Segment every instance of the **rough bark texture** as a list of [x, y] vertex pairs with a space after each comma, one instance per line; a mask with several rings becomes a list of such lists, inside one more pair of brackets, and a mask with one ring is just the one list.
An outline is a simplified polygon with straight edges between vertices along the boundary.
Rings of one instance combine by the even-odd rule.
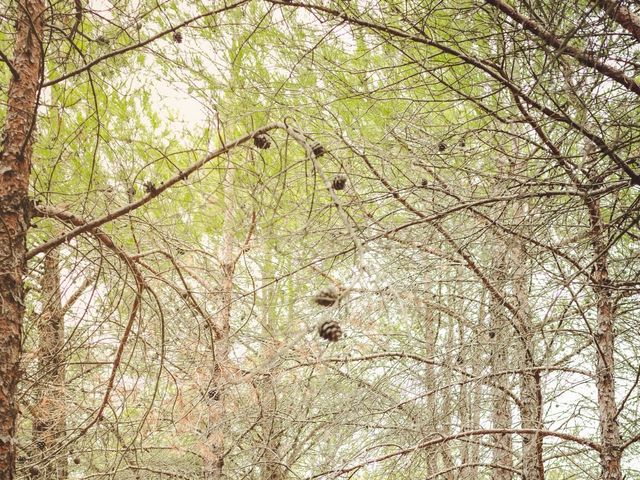
[[0, 162], [0, 480], [13, 479], [15, 471], [15, 433], [17, 410], [15, 394], [20, 375], [19, 365], [21, 345], [21, 329], [24, 311], [23, 275], [25, 271], [26, 235], [29, 224], [29, 207], [28, 190], [32, 151], [31, 140], [34, 127], [42, 60], [42, 51], [40, 45], [43, 29], [42, 15], [44, 8], [42, 0], [25, 0], [18, 2], [16, 9], [18, 16], [16, 31], [13, 66], [18, 75], [13, 77], [9, 85], [6, 120]]
[[67, 477], [67, 465], [66, 452], [60, 452], [60, 447], [66, 431], [65, 390], [64, 339], [64, 317], [61, 299], [58, 251], [54, 249], [45, 256], [44, 273], [41, 280], [43, 311], [37, 323], [38, 333], [38, 381], [35, 386], [36, 404], [34, 409], [33, 428], [33, 441], [40, 463], [41, 479], [62, 480]]
[[622, 480], [621, 466], [622, 443], [616, 418], [617, 408], [615, 397], [614, 342], [614, 323], [615, 309], [610, 286], [610, 281], [608, 269], [608, 258], [606, 236], [604, 224], [600, 211], [599, 200], [590, 197], [587, 201], [590, 219], [590, 238], [594, 256], [593, 271], [591, 277], [596, 298], [597, 314], [597, 325], [594, 334], [594, 338], [596, 345], [596, 383], [598, 396], [599, 422], [602, 448], [601, 457], [602, 480]]

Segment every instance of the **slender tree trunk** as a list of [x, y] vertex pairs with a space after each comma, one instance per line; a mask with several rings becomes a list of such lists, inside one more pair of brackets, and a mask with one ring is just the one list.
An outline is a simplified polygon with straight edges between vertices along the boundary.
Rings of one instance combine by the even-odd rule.
[[[471, 430], [479, 430], [481, 427], [481, 417], [483, 401], [482, 386], [481, 382], [474, 382], [471, 387], [469, 398], [469, 424], [467, 428]], [[476, 480], [479, 478], [480, 448], [480, 444], [477, 440], [473, 439], [469, 449], [469, 462], [472, 466], [464, 469], [464, 476], [461, 471], [461, 480]], [[485, 303], [487, 295], [485, 290], [483, 290], [479, 304], [477, 324], [483, 328], [487, 324]], [[478, 378], [485, 373], [484, 366], [482, 361], [470, 361], [473, 377]], [[483, 359], [483, 352], [478, 343], [472, 343], [470, 348], [469, 359]], [[486, 332], [483, 332], [483, 338], [486, 338]]]
[[264, 464], [261, 477], [264, 480], [282, 480], [285, 476], [286, 471], [281, 462], [280, 455], [282, 436], [282, 427], [278, 417], [276, 385], [269, 379], [263, 383], [262, 395], [262, 408], [264, 419], [261, 424], [265, 451], [263, 458]]
[[[458, 415], [462, 431], [472, 430], [472, 423], [471, 414], [473, 406], [470, 401], [470, 391], [473, 387], [465, 383], [461, 383], [458, 395]], [[460, 463], [467, 466], [470, 462], [472, 444], [467, 442], [461, 442], [459, 447]], [[475, 478], [470, 467], [462, 467], [459, 472], [458, 476], [460, 480], [473, 480]], [[464, 346], [465, 331], [465, 327], [459, 322], [459, 330], [458, 343]], [[468, 364], [467, 356], [465, 351], [465, 358], [462, 359], [464, 366]]]
[[34, 409], [33, 430], [33, 442], [38, 452], [39, 460], [42, 460], [41, 478], [47, 479], [64, 480], [67, 476], [67, 456], [59, 453], [59, 448], [65, 434], [66, 426], [65, 397], [65, 370], [63, 350], [64, 344], [64, 317], [61, 299], [58, 252], [54, 248], [44, 258], [44, 273], [41, 280], [43, 311], [37, 323], [39, 341], [38, 348], [38, 370], [40, 374], [36, 386], [36, 405]]
[[[520, 374], [520, 381], [521, 425], [523, 429], [542, 429], [542, 396], [539, 372], [534, 369], [536, 365], [536, 352], [532, 316], [529, 301], [528, 285], [530, 280], [530, 275], [527, 268], [528, 262], [521, 241], [515, 240], [511, 246], [509, 260], [516, 306], [518, 313], [518, 324], [521, 340], [515, 344], [520, 351], [520, 365], [523, 370]], [[522, 458], [522, 475], [525, 480], [544, 480], [544, 468], [542, 452], [543, 446], [541, 436], [536, 434], [526, 434], [522, 436], [523, 441]]]
[[17, 407], [16, 402], [16, 390], [20, 375], [19, 364], [21, 349], [21, 331], [24, 312], [24, 299], [23, 280], [26, 264], [26, 236], [30, 219], [28, 191], [32, 154], [31, 141], [34, 128], [42, 59], [41, 39], [43, 32], [44, 1], [40, 0], [23, 0], [16, 2], [17, 21], [13, 65], [16, 73], [9, 84], [6, 116], [0, 161], [0, 480], [12, 480], [15, 474], [16, 428]]
[[[493, 399], [491, 409], [492, 426], [496, 429], [512, 429], [511, 401], [503, 390], [509, 387], [508, 378], [504, 374], [498, 374], [508, 369], [508, 356], [512, 327], [506, 316], [505, 308], [492, 296], [489, 310], [491, 318], [490, 341], [490, 364], [491, 372], [497, 375], [493, 378], [497, 387], [492, 390]], [[495, 480], [509, 480], [513, 479], [513, 474], [509, 469], [513, 468], [512, 438], [509, 433], [495, 434], [492, 451], [493, 464], [502, 468], [494, 468], [490, 477]], [[505, 258], [506, 252], [498, 252], [499, 257], [494, 261], [495, 277], [499, 285], [504, 284], [506, 263]]]
[[[437, 314], [434, 310], [427, 307], [424, 319], [424, 343], [425, 347], [424, 354], [426, 359], [436, 359], [436, 354], [437, 332], [438, 322]], [[426, 403], [426, 409], [427, 429], [433, 431], [438, 431], [437, 404], [437, 396], [432, 393], [427, 396]], [[426, 468], [427, 478], [431, 478], [437, 474], [437, 449], [432, 447], [425, 452], [426, 460]], [[427, 392], [432, 392], [436, 386], [436, 378], [437, 372], [435, 366], [430, 364], [425, 364], [424, 369], [424, 387]], [[425, 284], [428, 290], [432, 281], [425, 275]], [[435, 297], [428, 291], [425, 294], [428, 300], [433, 301]]]
[[[442, 393], [441, 408], [437, 417], [438, 431], [445, 437], [449, 436], [452, 432], [451, 427], [455, 408], [453, 402], [453, 388], [446, 388]], [[445, 474], [440, 474], [435, 478], [440, 478], [444, 480], [453, 480], [455, 472], [455, 464], [452, 458], [452, 449], [449, 443], [444, 442], [438, 448], [440, 459], [440, 468], [445, 470]], [[447, 351], [451, 351], [457, 341], [454, 332], [453, 318], [447, 320], [447, 335], [446, 340], [448, 347]], [[442, 369], [439, 379], [443, 385], [452, 385], [454, 380], [452, 369], [447, 367]], [[452, 363], [457, 367], [457, 359], [452, 357]], [[455, 294], [450, 297], [456, 298]]]
[[608, 252], [604, 224], [600, 210], [599, 200], [590, 197], [587, 202], [590, 218], [590, 238], [594, 256], [593, 270], [591, 277], [596, 298], [597, 312], [597, 324], [594, 336], [596, 351], [596, 383], [598, 398], [599, 422], [602, 448], [601, 457], [602, 480], [622, 480], [621, 465], [621, 440], [618, 423], [616, 419], [617, 407], [615, 395], [614, 343], [615, 339], [614, 326], [615, 308], [610, 287], [610, 280], [608, 270]]
[[233, 165], [229, 161], [223, 184], [225, 206], [222, 242], [220, 257], [221, 269], [220, 311], [215, 323], [216, 329], [213, 350], [212, 380], [207, 401], [209, 402], [207, 436], [207, 452], [205, 456], [203, 471], [205, 480], [218, 480], [223, 478], [224, 454], [224, 446], [225, 384], [228, 366], [230, 321], [233, 296], [233, 286], [235, 263], [233, 248], [234, 244], [234, 227], [233, 223], [236, 207], [233, 194], [233, 188], [235, 173]]
[[[281, 480], [285, 478], [287, 470], [284, 464], [282, 443], [283, 437], [283, 423], [279, 417], [279, 413], [277, 377], [269, 376], [256, 384], [259, 389], [262, 414], [260, 422], [262, 437], [261, 472], [261, 480]], [[261, 290], [261, 323], [266, 337], [277, 335], [280, 329], [278, 322], [279, 315], [273, 310], [274, 294], [277, 287], [268, 284], [275, 272], [272, 255], [272, 246], [268, 244], [262, 269], [262, 276], [264, 283]], [[284, 318], [284, 325], [292, 324], [296, 319], [290, 310], [288, 317]], [[273, 354], [269, 348], [269, 342], [263, 344], [265, 358]]]

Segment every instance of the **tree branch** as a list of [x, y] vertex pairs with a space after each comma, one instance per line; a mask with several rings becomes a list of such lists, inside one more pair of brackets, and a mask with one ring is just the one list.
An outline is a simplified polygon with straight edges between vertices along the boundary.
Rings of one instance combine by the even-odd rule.
[[0, 60], [2, 60], [7, 66], [11, 72], [15, 81], [19, 80], [20, 76], [19, 73], [13, 65], [7, 56], [1, 51], [0, 52]]
[[[77, 224], [75, 228], [64, 234], [48, 241], [34, 248], [27, 252], [26, 257], [28, 260], [36, 255], [47, 251], [81, 234], [95, 229], [128, 213], [146, 204], [177, 183], [188, 178], [188, 176], [196, 171], [213, 159], [226, 153], [256, 136], [277, 128], [287, 129], [286, 125], [282, 123], [277, 122], [269, 124], [239, 138], [234, 141], [223, 146], [203, 158], [167, 181], [159, 185], [154, 189], [150, 191], [137, 201], [130, 203], [115, 211], [98, 219], [92, 220]], [[36, 210], [43, 207], [36, 207]]]
[[602, 8], [609, 17], [632, 34], [636, 41], [640, 42], [640, 18], [632, 12], [626, 6], [622, 5], [620, 1], [606, 0], [591, 0], [593, 1]]
[[[640, 185], [640, 175], [636, 174], [630, 166], [607, 144], [605, 140], [581, 124], [564, 114], [553, 110], [533, 98], [522, 89], [505, 77], [500, 67], [490, 62], [466, 54], [451, 47], [424, 36], [413, 35], [401, 30], [351, 16], [344, 12], [320, 5], [315, 5], [299, 2], [279, 0], [267, 0], [271, 3], [289, 7], [301, 7], [311, 10], [325, 13], [350, 24], [356, 25], [399, 38], [436, 48], [445, 53], [449, 54], [482, 71], [498, 82], [503, 85], [529, 105], [549, 118], [567, 125], [596, 144], [604, 154], [611, 158], [629, 177], [634, 185]], [[640, 93], [640, 85], [636, 85]]]
[[52, 80], [43, 83], [41, 87], [48, 87], [64, 81], [72, 77], [89, 70], [100, 63], [108, 59], [139, 48], [144, 46], [154, 41], [196, 21], [209, 16], [218, 14], [232, 9], [249, 2], [251, 0], [240, 0], [236, 2], [191, 18], [178, 24], [170, 29], [165, 30], [138, 43], [112, 51], [100, 57], [77, 69]]
[[422, 442], [408, 448], [400, 449], [396, 451], [367, 460], [349, 467], [321, 472], [310, 477], [309, 480], [322, 477], [331, 474], [336, 474], [341, 475], [358, 470], [366, 466], [392, 458], [409, 454], [436, 445], [446, 443], [450, 441], [476, 436], [480, 436], [498, 434], [503, 434], [538, 435], [542, 437], [551, 437], [574, 442], [588, 447], [598, 452], [602, 449], [600, 445], [592, 441], [574, 435], [546, 430], [532, 429], [482, 429], [478, 430], [465, 431], [450, 435]]
[[640, 96], [640, 84], [619, 70], [612, 67], [598, 60], [595, 55], [589, 54], [575, 47], [567, 45], [541, 25], [520, 13], [512, 7], [501, 0], [484, 0], [489, 4], [500, 10], [510, 18], [535, 35], [549, 45], [555, 48], [562, 54], [566, 54], [578, 60], [582, 65], [593, 68], [636, 94]]

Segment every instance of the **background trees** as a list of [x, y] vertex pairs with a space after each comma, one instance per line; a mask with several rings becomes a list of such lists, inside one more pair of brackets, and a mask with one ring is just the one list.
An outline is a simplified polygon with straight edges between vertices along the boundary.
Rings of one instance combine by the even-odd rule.
[[[0, 364], [0, 478], [336, 478], [624, 478], [638, 478], [637, 228], [638, 148], [638, 13], [630, 2], [488, 2], [239, 2], [223, 4], [69, 2], [54, 4], [23, 1], [6, 4], [0, 47], [4, 64], [2, 176]], [[326, 321], [338, 321], [345, 337], [333, 344], [318, 338], [317, 327]], [[330, 285], [342, 294], [331, 308], [314, 303], [313, 296]], [[348, 179], [342, 190], [332, 182], [340, 174]]]

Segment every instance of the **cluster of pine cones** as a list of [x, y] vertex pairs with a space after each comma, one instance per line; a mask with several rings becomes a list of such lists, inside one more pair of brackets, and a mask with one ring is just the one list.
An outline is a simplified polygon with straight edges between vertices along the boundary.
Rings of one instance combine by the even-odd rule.
[[[332, 320], [322, 322], [319, 326], [318, 331], [320, 337], [331, 342], [337, 342], [342, 336], [342, 330], [340, 324]], [[325, 307], [330, 307], [336, 304], [341, 296], [341, 293], [336, 286], [329, 286], [318, 293], [314, 298], [314, 302], [319, 305]]]

